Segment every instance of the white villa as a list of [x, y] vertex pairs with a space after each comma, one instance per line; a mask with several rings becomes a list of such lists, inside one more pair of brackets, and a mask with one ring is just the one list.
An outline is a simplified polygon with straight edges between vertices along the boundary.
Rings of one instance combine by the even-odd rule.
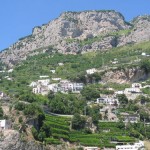
[[117, 98], [113, 97], [106, 96], [106, 97], [97, 98], [97, 99], [96, 103], [99, 104], [113, 105], [117, 105], [115, 104], [119, 105], [119, 102]]
[[89, 74], [93, 74], [98, 71], [96, 70], [98, 69], [93, 68], [91, 69], [86, 70], [86, 73]]
[[8, 129], [11, 129], [12, 124], [11, 121], [7, 120], [0, 120], [0, 131]]
[[137, 143], [132, 144], [134, 145], [118, 145], [116, 146], [116, 150], [139, 150], [139, 149], [144, 147], [144, 142], [140, 141]]

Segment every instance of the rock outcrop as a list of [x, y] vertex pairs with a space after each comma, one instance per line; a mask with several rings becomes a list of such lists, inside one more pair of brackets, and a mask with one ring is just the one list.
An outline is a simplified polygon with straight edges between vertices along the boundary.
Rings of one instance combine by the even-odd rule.
[[123, 83], [136, 82], [146, 80], [149, 76], [150, 78], [150, 74], [146, 74], [145, 71], [140, 69], [141, 68], [135, 67], [137, 68], [129, 68], [117, 70], [111, 70], [106, 72], [103, 77], [103, 80], [109, 82], [120, 83], [118, 84]]
[[14, 130], [5, 130], [2, 132], [0, 132], [0, 150], [65, 150], [72, 149], [70, 148], [76, 149], [76, 146], [74, 145], [70, 145], [69, 143], [65, 143], [60, 145], [48, 145], [46, 146], [40, 143], [33, 140], [28, 139], [28, 140], [23, 137], [18, 131]]
[[[131, 43], [135, 43], [150, 40], [150, 21], [149, 16], [139, 17], [135, 18], [131, 23], [127, 23], [124, 18], [120, 13], [113, 11], [85, 11], [83, 12], [67, 12], [63, 13], [56, 19], [51, 21], [47, 24], [40, 26], [34, 28], [32, 34], [29, 36], [19, 39], [15, 44], [11, 45], [8, 49], [4, 50], [0, 53], [0, 57], [2, 61], [9, 65], [13, 65], [20, 61], [26, 59], [27, 55], [32, 55], [49, 50], [49, 46], [53, 46], [58, 52], [63, 53], [70, 53], [74, 54], [79, 53], [90, 51], [102, 51], [110, 49], [110, 48], [120, 46]], [[121, 31], [125, 31], [129, 30], [128, 34], [120, 34], [118, 38], [117, 32]], [[117, 34], [111, 34], [115, 32]]]

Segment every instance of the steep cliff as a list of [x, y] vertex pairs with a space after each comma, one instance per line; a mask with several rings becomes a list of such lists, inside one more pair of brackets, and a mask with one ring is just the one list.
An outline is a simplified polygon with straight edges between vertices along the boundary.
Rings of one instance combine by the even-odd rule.
[[131, 43], [135, 43], [149, 40], [149, 35], [150, 31], [149, 29], [150, 25], [150, 21], [149, 16], [139, 17], [135, 18], [131, 23], [127, 23], [124, 18], [120, 13], [113, 11], [84, 11], [82, 12], [67, 12], [63, 13], [56, 19], [51, 21], [47, 24], [40, 26], [34, 28], [32, 34], [26, 37], [19, 39], [15, 44], [11, 45], [8, 49], [4, 50], [0, 53], [0, 57], [2, 61], [10, 65], [16, 64], [18, 61], [26, 59], [27, 55], [32, 55], [49, 50], [49, 46], [53, 46], [58, 52], [63, 53], [73, 53], [71, 54], [81, 53], [89, 51], [102, 51], [110, 49], [110, 48], [120, 46]]

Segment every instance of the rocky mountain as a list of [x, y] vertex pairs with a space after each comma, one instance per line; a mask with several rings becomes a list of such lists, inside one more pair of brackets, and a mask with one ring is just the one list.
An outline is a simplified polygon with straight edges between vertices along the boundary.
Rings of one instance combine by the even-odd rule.
[[58, 52], [63, 53], [72, 53], [70, 54], [83, 53], [89, 51], [104, 51], [114, 47], [122, 46], [131, 43], [136, 43], [144, 41], [148, 41], [150, 38], [150, 16], [141, 16], [136, 18], [130, 23], [126, 22], [123, 16], [119, 13], [115, 11], [84, 11], [82, 12], [65, 12], [60, 15], [57, 19], [51, 21], [47, 24], [40, 26], [34, 28], [32, 34], [23, 38], [20, 38], [16, 43], [12, 45], [7, 49], [3, 50], [0, 54], [0, 57], [3, 62], [11, 66], [22, 60], [26, 59], [27, 55], [34, 55], [40, 53], [38, 52], [52, 51], [51, 46]]

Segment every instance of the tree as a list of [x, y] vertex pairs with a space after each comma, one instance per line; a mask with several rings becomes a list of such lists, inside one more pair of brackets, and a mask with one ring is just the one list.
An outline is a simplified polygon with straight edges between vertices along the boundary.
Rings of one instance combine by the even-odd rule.
[[116, 96], [118, 97], [118, 99], [120, 103], [120, 104], [124, 105], [128, 104], [128, 99], [125, 94], [120, 94]]
[[43, 124], [43, 125], [40, 130], [40, 132], [45, 132], [45, 136], [48, 137], [52, 136], [51, 135], [51, 127], [48, 121], [47, 123], [46, 120]]
[[150, 60], [148, 59], [143, 59], [145, 60], [141, 61], [140, 66], [140, 68], [144, 70], [146, 72], [144, 73], [149, 73], [150, 71]]
[[86, 87], [81, 91], [82, 97], [83, 95], [86, 99], [87, 100], [92, 100], [99, 97], [100, 96], [100, 92], [98, 90], [91, 87]]
[[72, 121], [72, 128], [78, 130], [83, 129], [85, 125], [85, 119], [82, 117], [77, 113], [73, 116]]
[[4, 118], [3, 117], [3, 110], [1, 106], [0, 108], [0, 119]]

